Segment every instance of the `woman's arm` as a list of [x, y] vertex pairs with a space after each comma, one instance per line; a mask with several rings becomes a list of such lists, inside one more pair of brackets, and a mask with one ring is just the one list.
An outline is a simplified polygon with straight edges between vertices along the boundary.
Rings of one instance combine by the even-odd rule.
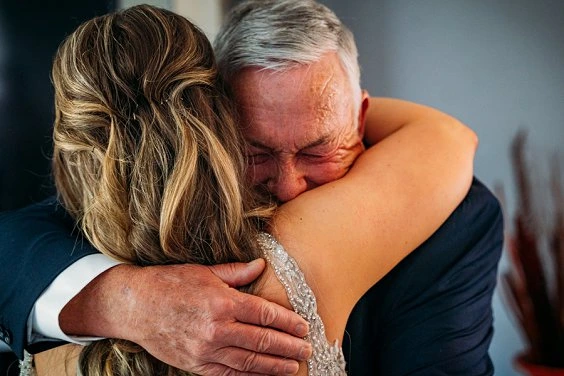
[[43, 352], [34, 355], [34, 363], [37, 376], [62, 375], [67, 376], [75, 376], [77, 373], [77, 365], [80, 354], [84, 346], [68, 344]]
[[[381, 103], [381, 129], [366, 129], [368, 140], [379, 142], [361, 155], [344, 178], [305, 193], [281, 207], [272, 227], [273, 233], [296, 259], [303, 269], [320, 302], [320, 313], [325, 321], [328, 316], [345, 324], [350, 310], [363, 294], [407, 255], [430, 236], [447, 218], [466, 195], [472, 179], [473, 159], [477, 143], [476, 134], [455, 119], [431, 108], [402, 101], [378, 99]], [[393, 115], [394, 109], [402, 114]]]
[[431, 121], [432, 117], [435, 116], [440, 120], [444, 120], [449, 116], [441, 112], [433, 109], [429, 107], [400, 99], [383, 97], [370, 97], [368, 100], [368, 106], [365, 116], [364, 142], [370, 146], [377, 143], [401, 128], [406, 125], [419, 120]]

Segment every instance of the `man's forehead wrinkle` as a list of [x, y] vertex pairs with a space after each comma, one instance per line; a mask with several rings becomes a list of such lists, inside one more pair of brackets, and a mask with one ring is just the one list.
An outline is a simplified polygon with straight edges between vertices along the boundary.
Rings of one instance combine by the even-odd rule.
[[329, 133], [321, 135], [316, 139], [306, 144], [301, 147], [302, 151], [304, 149], [316, 148], [315, 147], [327, 144], [331, 139], [332, 138], [330, 133]]
[[[334, 86], [335, 75], [333, 71], [331, 71], [330, 75], [326, 76], [322, 82], [321, 81], [320, 86], [319, 95], [323, 97], [328, 89], [330, 89], [333, 84]], [[334, 95], [334, 90], [329, 92], [326, 94], [330, 96]]]
[[270, 147], [262, 142], [251, 137], [247, 138], [246, 137], [246, 141], [247, 145], [258, 148], [265, 149], [270, 149]]
[[264, 137], [258, 138], [252, 137], [246, 137], [246, 141], [249, 146], [275, 153], [296, 153], [300, 151], [331, 143], [335, 143], [337, 136], [335, 132], [331, 132], [327, 130], [320, 134], [319, 132], [305, 134], [301, 133], [297, 133], [294, 127], [294, 132], [290, 142], [288, 139], [276, 137]]
[[338, 86], [333, 71], [331, 74], [325, 77], [316, 90], [316, 94], [318, 99], [315, 111], [316, 121], [326, 129], [332, 128], [331, 122], [335, 121], [336, 113], [336, 109], [335, 102], [337, 98]]

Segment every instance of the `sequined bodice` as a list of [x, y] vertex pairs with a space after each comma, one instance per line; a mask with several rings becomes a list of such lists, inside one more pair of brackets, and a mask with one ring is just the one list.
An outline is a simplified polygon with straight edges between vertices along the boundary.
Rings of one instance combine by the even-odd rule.
[[305, 338], [313, 344], [313, 355], [307, 363], [309, 376], [327, 376], [346, 375], [344, 355], [338, 341], [331, 345], [327, 340], [323, 323], [317, 311], [317, 302], [312, 290], [307, 283], [302, 272], [296, 262], [272, 236], [262, 232], [259, 236], [259, 241], [266, 259], [272, 266], [277, 277], [285, 289], [290, 303], [295, 311], [310, 323], [310, 334]]

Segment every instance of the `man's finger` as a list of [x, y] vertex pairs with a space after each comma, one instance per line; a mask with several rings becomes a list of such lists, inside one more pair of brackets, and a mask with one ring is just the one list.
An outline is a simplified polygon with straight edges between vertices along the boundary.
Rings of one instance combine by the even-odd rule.
[[245, 324], [238, 322], [223, 328], [217, 333], [219, 337], [231, 339], [230, 340], [228, 349], [232, 347], [250, 351], [254, 353], [274, 356], [302, 361], [309, 359], [312, 353], [312, 348], [310, 343], [304, 340], [274, 329]]
[[239, 310], [235, 313], [235, 317], [238, 321], [251, 324], [275, 328], [292, 335], [299, 337], [303, 337], [308, 334], [309, 327], [307, 321], [296, 313], [279, 305], [249, 294], [242, 294], [240, 298], [244, 300], [239, 304], [246, 309]]
[[295, 360], [276, 357], [264, 354], [260, 354], [240, 348], [234, 347], [226, 347], [217, 352], [217, 360], [237, 371], [244, 372], [251, 372], [269, 375], [293, 375], [297, 373], [299, 369], [299, 363]]
[[221, 364], [214, 363], [210, 363], [200, 367], [196, 371], [199, 375], [206, 376], [264, 376], [268, 376], [267, 374], [257, 373], [244, 372], [238, 371]]
[[209, 269], [224, 282], [232, 287], [238, 287], [250, 284], [252, 282], [262, 273], [265, 267], [265, 261], [262, 259], [257, 259], [247, 263], [233, 263], [210, 266]]

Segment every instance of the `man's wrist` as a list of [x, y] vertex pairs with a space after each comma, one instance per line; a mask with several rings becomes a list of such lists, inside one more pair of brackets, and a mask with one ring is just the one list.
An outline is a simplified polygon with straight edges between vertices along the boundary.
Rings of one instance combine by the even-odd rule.
[[88, 336], [127, 339], [131, 332], [127, 328], [127, 319], [133, 311], [132, 306], [131, 288], [135, 285], [136, 276], [142, 267], [125, 264], [120, 264], [109, 269], [98, 276], [82, 289], [62, 310], [59, 316], [59, 324], [63, 332], [70, 336]]
[[83, 344], [99, 338], [87, 338], [85, 337], [75, 338], [67, 336], [61, 329], [59, 323], [59, 316], [65, 305], [75, 297], [80, 291], [97, 277], [105, 271], [119, 264], [119, 262], [104, 255], [99, 253], [95, 253], [81, 258], [59, 273], [46, 289], [41, 294], [35, 302], [28, 319], [28, 343], [34, 343], [44, 341], [51, 341], [55, 339], [71, 342], [75, 342]]

